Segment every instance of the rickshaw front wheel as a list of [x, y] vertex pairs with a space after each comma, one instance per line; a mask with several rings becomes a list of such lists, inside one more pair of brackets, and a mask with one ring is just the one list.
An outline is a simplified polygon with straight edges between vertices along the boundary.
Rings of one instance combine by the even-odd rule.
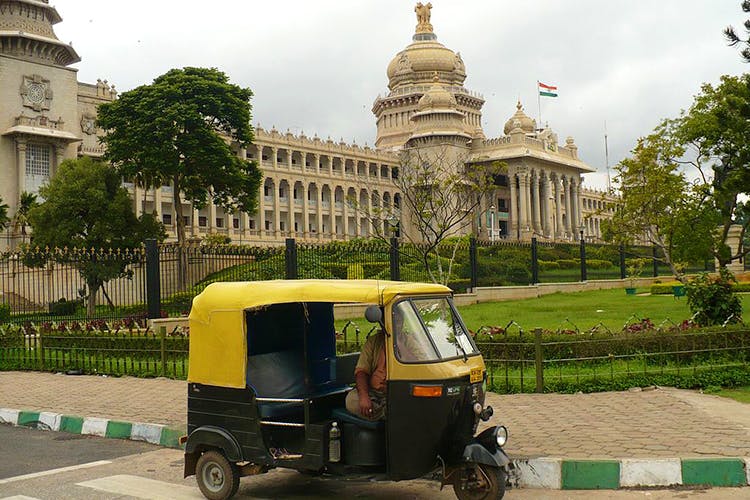
[[473, 464], [456, 471], [453, 475], [453, 486], [456, 497], [460, 500], [498, 500], [503, 498], [505, 492], [506, 474], [502, 468], [489, 466], [484, 464]]
[[233, 463], [229, 462], [225, 456], [220, 452], [215, 450], [211, 450], [203, 453], [198, 460], [196, 466], [196, 477], [199, 488], [205, 497], [211, 500], [225, 500], [230, 498], [238, 491], [240, 475], [237, 466]]

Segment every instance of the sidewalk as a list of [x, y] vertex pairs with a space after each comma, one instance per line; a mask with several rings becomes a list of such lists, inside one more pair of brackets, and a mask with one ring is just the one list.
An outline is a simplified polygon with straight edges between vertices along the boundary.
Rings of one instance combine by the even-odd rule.
[[[488, 395], [487, 403], [494, 407], [496, 413], [488, 424], [503, 424], [509, 429], [510, 437], [506, 450], [511, 458], [516, 459], [522, 472], [527, 466], [526, 479], [519, 482], [523, 485], [548, 486], [549, 473], [543, 471], [552, 464], [554, 471], [551, 481], [559, 485], [557, 474], [565, 475], [565, 469], [585, 468], [596, 462], [618, 466], [619, 485], [623, 485], [622, 470], [627, 464], [638, 463], [640, 467], [654, 468], [649, 463], [664, 464], [674, 474], [675, 460], [683, 478], [663, 479], [641, 484], [664, 484], [658, 481], [683, 482], [686, 464], [699, 465], [707, 458], [706, 469], [727, 466], [734, 477], [741, 472], [746, 486], [750, 470], [742, 459], [750, 456], [750, 407], [732, 400], [669, 388], [651, 390], [570, 395], [552, 394]], [[186, 382], [164, 379], [151, 379], [74, 376], [34, 372], [0, 372], [0, 408], [38, 412], [43, 411], [124, 422], [160, 424], [183, 432], [186, 425]]]

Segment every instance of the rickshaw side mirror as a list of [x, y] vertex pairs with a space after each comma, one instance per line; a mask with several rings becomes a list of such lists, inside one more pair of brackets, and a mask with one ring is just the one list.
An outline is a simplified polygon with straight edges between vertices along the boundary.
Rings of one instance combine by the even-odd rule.
[[382, 325], [383, 315], [382, 310], [379, 306], [375, 305], [371, 305], [367, 307], [365, 313], [365, 317], [369, 323], [377, 323]]

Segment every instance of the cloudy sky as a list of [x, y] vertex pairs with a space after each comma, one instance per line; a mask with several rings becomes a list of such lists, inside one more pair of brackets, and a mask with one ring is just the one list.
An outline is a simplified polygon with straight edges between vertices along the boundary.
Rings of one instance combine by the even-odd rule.
[[[609, 165], [614, 165], [629, 153], [637, 138], [651, 131], [662, 118], [673, 117], [689, 105], [703, 82], [716, 83], [722, 74], [739, 74], [750, 69], [723, 40], [722, 29], [730, 24], [740, 28], [745, 18], [738, 0], [486, 0], [432, 0], [432, 23], [440, 42], [461, 54], [467, 69], [466, 87], [484, 95], [483, 128], [487, 137], [501, 136], [503, 124], [513, 113], [519, 96], [529, 115], [537, 118], [536, 80], [559, 86], [559, 98], [542, 98], [541, 116], [561, 137], [574, 136], [582, 159], [602, 173], [586, 179], [590, 186], [605, 186], [604, 123], [609, 137]], [[60, 40], [72, 43], [83, 60], [78, 65], [80, 81], [95, 83], [97, 78], [106, 79], [122, 91], [141, 85], [174, 67], [213, 66], [227, 73], [234, 83], [253, 89], [253, 123], [280, 129], [373, 145], [376, 125], [370, 108], [376, 96], [387, 92], [386, 68], [393, 56], [410, 43], [416, 22], [412, 0], [296, 0], [276, 1], [244, 0], [50, 0], [64, 20], [54, 28]]]

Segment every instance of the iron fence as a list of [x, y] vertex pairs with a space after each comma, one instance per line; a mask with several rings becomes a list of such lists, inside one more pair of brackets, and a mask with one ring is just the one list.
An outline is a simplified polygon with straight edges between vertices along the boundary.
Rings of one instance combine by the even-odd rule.
[[[627, 276], [658, 276], [670, 273], [659, 252], [653, 247], [622, 247], [588, 244], [583, 241], [576, 244], [539, 242], [485, 241], [463, 238], [445, 242], [436, 249], [391, 238], [390, 242], [378, 240], [360, 240], [319, 244], [298, 243], [290, 238], [284, 246], [208, 245], [197, 243], [182, 246], [167, 244], [157, 246], [153, 241], [142, 248], [125, 251], [62, 249], [37, 249], [6, 253], [0, 256], [0, 324], [81, 319], [155, 318], [161, 316], [187, 314], [193, 298], [211, 283], [219, 281], [326, 278], [333, 279], [387, 279], [409, 281], [444, 282], [458, 293], [478, 287], [585, 281], [595, 279], [623, 279]], [[713, 270], [713, 263], [697, 262], [689, 264], [688, 270]]]
[[[183, 379], [187, 377], [188, 341], [186, 334], [179, 332], [153, 331], [142, 328], [135, 322], [128, 328], [121, 329], [119, 325], [102, 322], [98, 325], [61, 322], [55, 324], [45, 323], [38, 326], [12, 327], [0, 330], [0, 370], [31, 370], [94, 374], [149, 376], [160, 376]], [[96, 330], [85, 330], [92, 327], [101, 328]]]
[[[622, 334], [593, 338], [588, 335], [562, 340], [557, 336], [543, 335], [541, 331], [525, 332], [521, 329], [514, 335], [504, 335], [501, 340], [488, 340], [477, 342], [488, 368], [489, 385], [496, 391], [505, 393], [528, 392], [562, 392], [577, 391], [588, 388], [592, 390], [615, 390], [647, 385], [685, 385], [690, 387], [703, 385], [699, 376], [704, 373], [716, 373], [729, 369], [739, 369], [739, 375], [729, 372], [729, 382], [740, 382], [750, 380], [750, 343], [747, 339], [749, 331], [743, 328], [708, 331], [676, 332], [661, 332], [657, 330], [636, 334]], [[712, 385], [722, 385], [718, 380]]]

